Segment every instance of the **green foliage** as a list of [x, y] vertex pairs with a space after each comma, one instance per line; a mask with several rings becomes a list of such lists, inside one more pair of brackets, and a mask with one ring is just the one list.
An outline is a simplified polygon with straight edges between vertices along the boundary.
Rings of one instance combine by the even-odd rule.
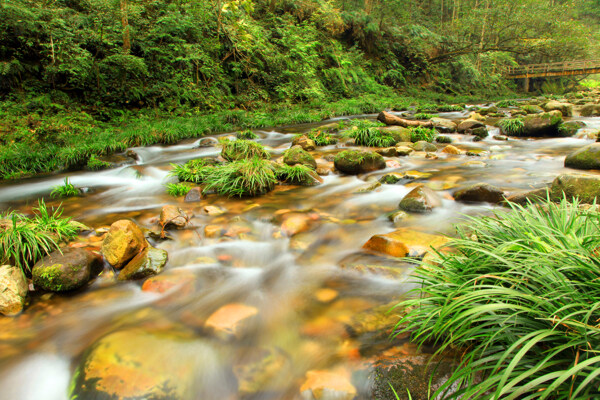
[[353, 138], [355, 139], [355, 144], [359, 146], [376, 147], [386, 147], [393, 146], [397, 141], [391, 134], [381, 131], [380, 128], [386, 126], [378, 121], [374, 121], [366, 119], [355, 119], [343, 124], [348, 127], [342, 134], [343, 136]]
[[59, 243], [72, 240], [77, 234], [77, 228], [71, 223], [71, 219], [67, 217], [62, 217], [62, 211], [60, 207], [50, 212], [43, 201], [39, 200], [38, 207], [34, 208], [34, 216], [30, 218], [24, 215], [13, 212], [0, 216], [0, 251], [2, 264], [9, 264], [17, 266], [26, 274], [30, 274], [33, 264], [52, 251], [59, 249]]
[[423, 113], [416, 113], [413, 117], [417, 120], [428, 120], [435, 117], [437, 116], [433, 114]]
[[292, 166], [285, 164], [279, 164], [274, 167], [275, 174], [278, 180], [291, 184], [309, 186], [314, 185], [316, 181], [315, 176], [315, 172], [311, 168], [301, 164], [296, 164]]
[[246, 131], [241, 131], [236, 133], [236, 138], [238, 139], [253, 140], [258, 138], [259, 136], [256, 134], [251, 130], [244, 130]]
[[397, 307], [408, 312], [397, 326], [397, 333], [410, 331], [416, 344], [435, 344], [439, 353], [456, 348], [461, 356], [459, 366], [445, 384], [430, 397], [436, 398], [454, 385], [460, 389], [454, 394], [446, 394], [443, 398], [494, 398], [579, 399], [596, 397], [599, 384], [600, 357], [596, 350], [600, 345], [600, 329], [596, 323], [600, 318], [600, 266], [597, 255], [600, 244], [599, 213], [593, 208], [586, 210], [564, 200], [558, 205], [549, 203], [524, 207], [511, 203], [512, 210], [499, 212], [493, 217], [471, 217], [466, 225], [458, 229], [459, 238], [452, 242], [453, 252], [438, 254], [435, 260], [416, 269], [416, 297], [402, 302]]
[[326, 146], [336, 144], [338, 140], [335, 138], [331, 132], [325, 131], [318, 129], [314, 129], [306, 134], [308, 138], [314, 141], [317, 146]]
[[437, 131], [433, 128], [428, 128], [421, 126], [417, 126], [419, 127], [414, 127], [410, 128], [411, 132], [411, 141], [414, 142], [422, 141], [433, 142], [433, 141], [437, 135]]
[[537, 107], [532, 105], [525, 105], [520, 108], [528, 114], [534, 114], [539, 113], [543, 110], [541, 110]]
[[243, 159], [213, 168], [206, 180], [206, 185], [203, 192], [209, 192], [213, 191], [221, 195], [232, 197], [251, 197], [265, 194], [272, 190], [277, 182], [274, 171], [271, 165], [270, 161], [257, 157], [247, 159]]
[[520, 103], [518, 101], [514, 100], [503, 100], [496, 103], [496, 107], [501, 108], [515, 107], [519, 107]]
[[51, 193], [51, 197], [62, 197], [64, 198], [69, 197], [78, 196], [80, 193], [79, 189], [75, 187], [72, 183], [69, 182], [69, 178], [66, 177], [62, 186], [58, 186], [54, 187]]
[[439, 135], [441, 136], [437, 136], [435, 139], [436, 142], [439, 143], [447, 144], [452, 143], [452, 138], [448, 136], [447, 136]]
[[173, 168], [169, 174], [171, 176], [176, 176], [180, 182], [189, 182], [198, 184], [203, 183], [210, 174], [216, 163], [212, 160], [201, 158], [188, 161], [184, 165], [170, 164]]
[[168, 194], [174, 197], [186, 196], [191, 189], [191, 187], [189, 184], [183, 183], [170, 183], [166, 184], [166, 190]]
[[511, 136], [519, 136], [523, 135], [524, 131], [524, 123], [523, 119], [519, 118], [513, 118], [511, 119], [505, 119], [501, 120], [498, 124], [502, 131], [507, 134]]
[[110, 168], [112, 165], [111, 163], [98, 159], [96, 155], [92, 155], [87, 162], [87, 168], [94, 171], [99, 170]]
[[234, 161], [253, 158], [270, 159], [270, 153], [259, 143], [246, 140], [241, 140], [239, 139], [234, 141], [226, 140], [222, 142], [222, 149], [221, 156], [228, 161]]

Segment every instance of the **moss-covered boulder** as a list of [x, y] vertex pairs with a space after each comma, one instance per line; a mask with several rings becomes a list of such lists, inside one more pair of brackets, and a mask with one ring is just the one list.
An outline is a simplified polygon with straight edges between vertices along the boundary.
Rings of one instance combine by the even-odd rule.
[[474, 119], [468, 119], [463, 121], [458, 125], [457, 130], [460, 133], [467, 133], [477, 128], [481, 128], [481, 127], [485, 128], [485, 124], [482, 122], [478, 120]]
[[298, 164], [304, 165], [314, 170], [317, 168], [317, 164], [313, 156], [302, 148], [301, 146], [294, 146], [286, 151], [285, 150], [283, 161], [286, 164], [292, 166]]
[[513, 203], [521, 205], [526, 205], [529, 203], [534, 203], [532, 204], [541, 203], [547, 200], [549, 188], [545, 187], [524, 192], [516, 193], [512, 194], [505, 199], [504, 204]]
[[120, 269], [136, 255], [142, 251], [148, 244], [140, 228], [134, 222], [127, 220], [119, 220], [111, 225], [110, 229], [103, 242], [101, 250], [102, 254], [108, 263], [118, 269]]
[[594, 143], [579, 149], [569, 154], [566, 158], [564, 163], [565, 167], [584, 170], [596, 169], [600, 169], [600, 143]]
[[70, 398], [85, 399], [142, 399], [165, 400], [208, 399], [227, 399], [237, 392], [237, 384], [231, 368], [224, 362], [225, 356], [216, 344], [199, 338], [190, 330], [148, 331], [136, 328], [112, 333], [99, 340], [86, 351], [74, 374], [70, 388]]
[[421, 140], [422, 141], [418, 141], [410, 146], [413, 150], [418, 151], [432, 152], [436, 152], [437, 151], [437, 147], [433, 143], [429, 143], [429, 142]]
[[560, 136], [559, 131], [559, 127], [563, 121], [561, 111], [553, 111], [544, 113], [525, 116], [523, 120], [524, 123], [522, 136], [541, 137], [555, 137]]
[[84, 249], [78, 248], [66, 248], [61, 250], [53, 252], [36, 263], [32, 270], [32, 277], [34, 286], [38, 289], [55, 292], [61, 292], [75, 290], [84, 286], [88, 283], [90, 279], [97, 275], [102, 269], [102, 263], [100, 257]]
[[563, 116], [568, 117], [572, 116], [573, 112], [573, 104], [560, 102], [553, 100], [542, 105], [542, 107], [546, 112], [555, 111], [560, 111]]
[[529, 104], [530, 105], [525, 105], [520, 108], [527, 114], [540, 114], [544, 112], [544, 111], [541, 107], [537, 105], [533, 105]]
[[379, 128], [379, 132], [392, 136], [396, 141], [396, 143], [405, 142], [411, 142], [411, 130], [407, 128], [398, 126], [388, 126], [386, 127]]
[[400, 209], [407, 212], [420, 213], [427, 213], [432, 211], [442, 205], [441, 199], [436, 192], [423, 185], [421, 185], [416, 187], [403, 198], [399, 204]]
[[334, 161], [335, 168], [341, 172], [346, 174], [353, 175], [370, 172], [381, 169], [385, 169], [386, 165], [383, 156], [374, 152], [367, 151], [347, 150], [339, 153], [335, 156]]
[[455, 200], [461, 202], [485, 202], [497, 204], [503, 201], [505, 196], [504, 192], [500, 189], [492, 185], [485, 183], [479, 183], [459, 190], [454, 193]]
[[570, 122], [565, 122], [559, 125], [558, 130], [559, 136], [564, 137], [571, 137], [575, 135], [579, 129], [586, 125], [583, 122], [579, 121], [568, 121]]
[[313, 151], [317, 148], [315, 141], [309, 138], [305, 135], [301, 135], [293, 139], [292, 144], [292, 146], [300, 146], [303, 150], [308, 151]]
[[0, 270], [0, 314], [8, 316], [18, 315], [23, 310], [28, 292], [28, 284], [22, 271], [17, 267], [9, 265], [1, 265]]
[[443, 118], [442, 118], [435, 117], [431, 119], [431, 121], [438, 132], [445, 133], [452, 133], [456, 132], [457, 128], [457, 124], [451, 120]]
[[136, 280], [159, 274], [164, 268], [168, 259], [168, 253], [164, 250], [148, 246], [140, 253], [133, 258], [123, 269], [118, 276], [118, 280]]
[[600, 195], [600, 176], [583, 174], [562, 174], [553, 181], [550, 191], [552, 200], [559, 202], [565, 195], [567, 199], [578, 198], [581, 202], [590, 204], [597, 200]]
[[600, 104], [586, 104], [581, 108], [580, 112], [581, 116], [588, 117], [596, 116], [600, 116]]

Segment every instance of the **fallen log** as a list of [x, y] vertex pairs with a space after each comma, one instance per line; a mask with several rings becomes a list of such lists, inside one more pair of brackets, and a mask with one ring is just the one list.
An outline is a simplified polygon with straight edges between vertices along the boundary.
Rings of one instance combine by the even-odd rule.
[[409, 120], [399, 117], [387, 112], [383, 111], [379, 114], [377, 119], [387, 125], [392, 125], [404, 127], [416, 127], [421, 126], [431, 128], [435, 125], [430, 121], [423, 121]]

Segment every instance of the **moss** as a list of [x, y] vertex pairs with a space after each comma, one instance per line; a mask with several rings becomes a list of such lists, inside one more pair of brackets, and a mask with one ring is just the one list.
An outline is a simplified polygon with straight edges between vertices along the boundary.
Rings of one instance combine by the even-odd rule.
[[291, 166], [298, 164], [300, 164], [316, 170], [317, 165], [316, 161], [309, 153], [298, 146], [299, 147], [293, 147], [288, 150], [284, 151], [284, 163]]
[[270, 154], [261, 144], [247, 140], [237, 140], [233, 141], [226, 141], [222, 142], [223, 150], [222, 148], [221, 156], [228, 161], [235, 161], [254, 158], [266, 159], [270, 159]]

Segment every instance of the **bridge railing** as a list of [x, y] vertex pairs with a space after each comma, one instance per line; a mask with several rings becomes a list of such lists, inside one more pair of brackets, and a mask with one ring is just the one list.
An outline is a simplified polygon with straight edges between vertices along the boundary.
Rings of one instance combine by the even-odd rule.
[[594, 69], [600, 68], [600, 60], [586, 60], [582, 61], [572, 61], [538, 64], [534, 64], [511, 67], [508, 68], [507, 73], [508, 76], [517, 75], [534, 75], [548, 73], [557, 73], [561, 72]]

